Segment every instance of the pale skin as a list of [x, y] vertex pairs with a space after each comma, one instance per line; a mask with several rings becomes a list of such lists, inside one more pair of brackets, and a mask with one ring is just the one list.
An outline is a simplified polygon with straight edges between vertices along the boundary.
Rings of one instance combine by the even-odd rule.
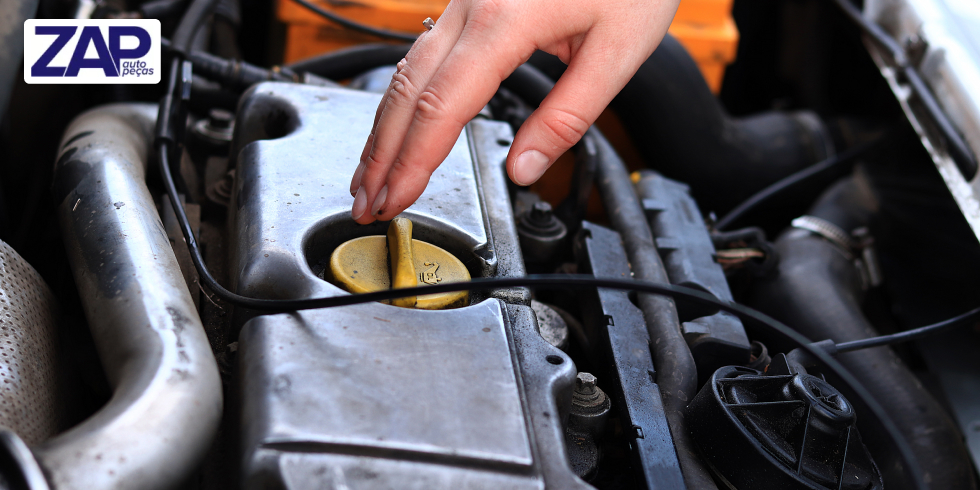
[[538, 180], [556, 159], [575, 144], [661, 41], [681, 0], [452, 0], [433, 29], [421, 35], [401, 63], [377, 110], [373, 127], [349, 187], [354, 200], [351, 217], [360, 224], [392, 219], [417, 200], [425, 188], [432, 173], [446, 158], [466, 123], [479, 113], [496, 91], [502, 81], [538, 49], [556, 55], [569, 66], [550, 93], [516, 133], [507, 160], [507, 173], [517, 185], [528, 185]]

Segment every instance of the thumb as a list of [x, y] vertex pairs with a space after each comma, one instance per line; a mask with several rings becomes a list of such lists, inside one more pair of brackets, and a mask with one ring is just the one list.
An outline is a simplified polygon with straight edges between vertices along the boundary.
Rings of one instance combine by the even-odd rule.
[[608, 66], [602, 53], [589, 52], [584, 45], [572, 60], [568, 68], [542, 103], [523, 124], [516, 135], [507, 160], [508, 175], [518, 185], [526, 186], [536, 182], [560, 156], [578, 142], [630, 77], [630, 73], [618, 74], [620, 66]]

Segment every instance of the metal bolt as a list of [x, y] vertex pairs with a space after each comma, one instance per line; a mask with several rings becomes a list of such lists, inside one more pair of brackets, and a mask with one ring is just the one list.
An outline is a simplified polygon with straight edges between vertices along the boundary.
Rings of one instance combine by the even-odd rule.
[[593, 375], [586, 372], [578, 372], [576, 382], [576, 386], [572, 394], [569, 424], [587, 432], [594, 436], [602, 432], [602, 427], [607, 417], [611, 407], [611, 400], [596, 384], [598, 379]]
[[226, 110], [214, 108], [209, 111], [209, 124], [212, 128], [219, 129], [226, 129], [230, 128], [234, 120], [234, 114]]
[[585, 372], [579, 372], [577, 376], [576, 385], [576, 391], [585, 394], [591, 394], [595, 392], [596, 388], [597, 378], [592, 374]]
[[529, 214], [529, 222], [539, 225], [549, 225], [553, 217], [553, 210], [550, 204], [544, 201], [538, 201], [533, 204]]

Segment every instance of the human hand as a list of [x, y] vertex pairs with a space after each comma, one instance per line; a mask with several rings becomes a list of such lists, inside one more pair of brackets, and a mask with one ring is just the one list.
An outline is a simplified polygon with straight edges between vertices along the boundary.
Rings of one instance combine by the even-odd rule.
[[534, 183], [558, 157], [574, 145], [657, 46], [665, 34], [680, 0], [452, 0], [434, 28], [422, 34], [401, 62], [381, 102], [350, 187], [354, 202], [351, 215], [359, 224], [391, 219], [416, 201], [425, 188], [432, 173], [448, 155], [466, 123], [479, 113], [496, 91], [502, 81], [538, 49], [556, 55], [569, 66], [551, 92], [516, 133], [507, 160], [507, 173], [518, 186]]

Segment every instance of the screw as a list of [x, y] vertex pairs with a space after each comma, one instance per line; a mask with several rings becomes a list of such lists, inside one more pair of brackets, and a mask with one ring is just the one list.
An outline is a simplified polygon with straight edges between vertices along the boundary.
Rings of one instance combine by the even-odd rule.
[[553, 217], [553, 211], [551, 206], [548, 202], [542, 201], [538, 201], [533, 204], [528, 217], [531, 223], [542, 226], [550, 224]]
[[586, 372], [577, 373], [576, 386], [572, 394], [572, 400], [571, 413], [579, 417], [591, 418], [596, 417], [602, 417], [610, 409], [610, 400], [602, 390], [596, 384], [598, 379], [593, 375]]
[[230, 128], [234, 119], [234, 114], [226, 110], [214, 108], [209, 111], [209, 124], [212, 128], [219, 129], [226, 129]]
[[591, 394], [595, 392], [596, 388], [597, 378], [592, 374], [585, 372], [579, 372], [577, 376], [576, 385], [576, 391], [585, 394]]

